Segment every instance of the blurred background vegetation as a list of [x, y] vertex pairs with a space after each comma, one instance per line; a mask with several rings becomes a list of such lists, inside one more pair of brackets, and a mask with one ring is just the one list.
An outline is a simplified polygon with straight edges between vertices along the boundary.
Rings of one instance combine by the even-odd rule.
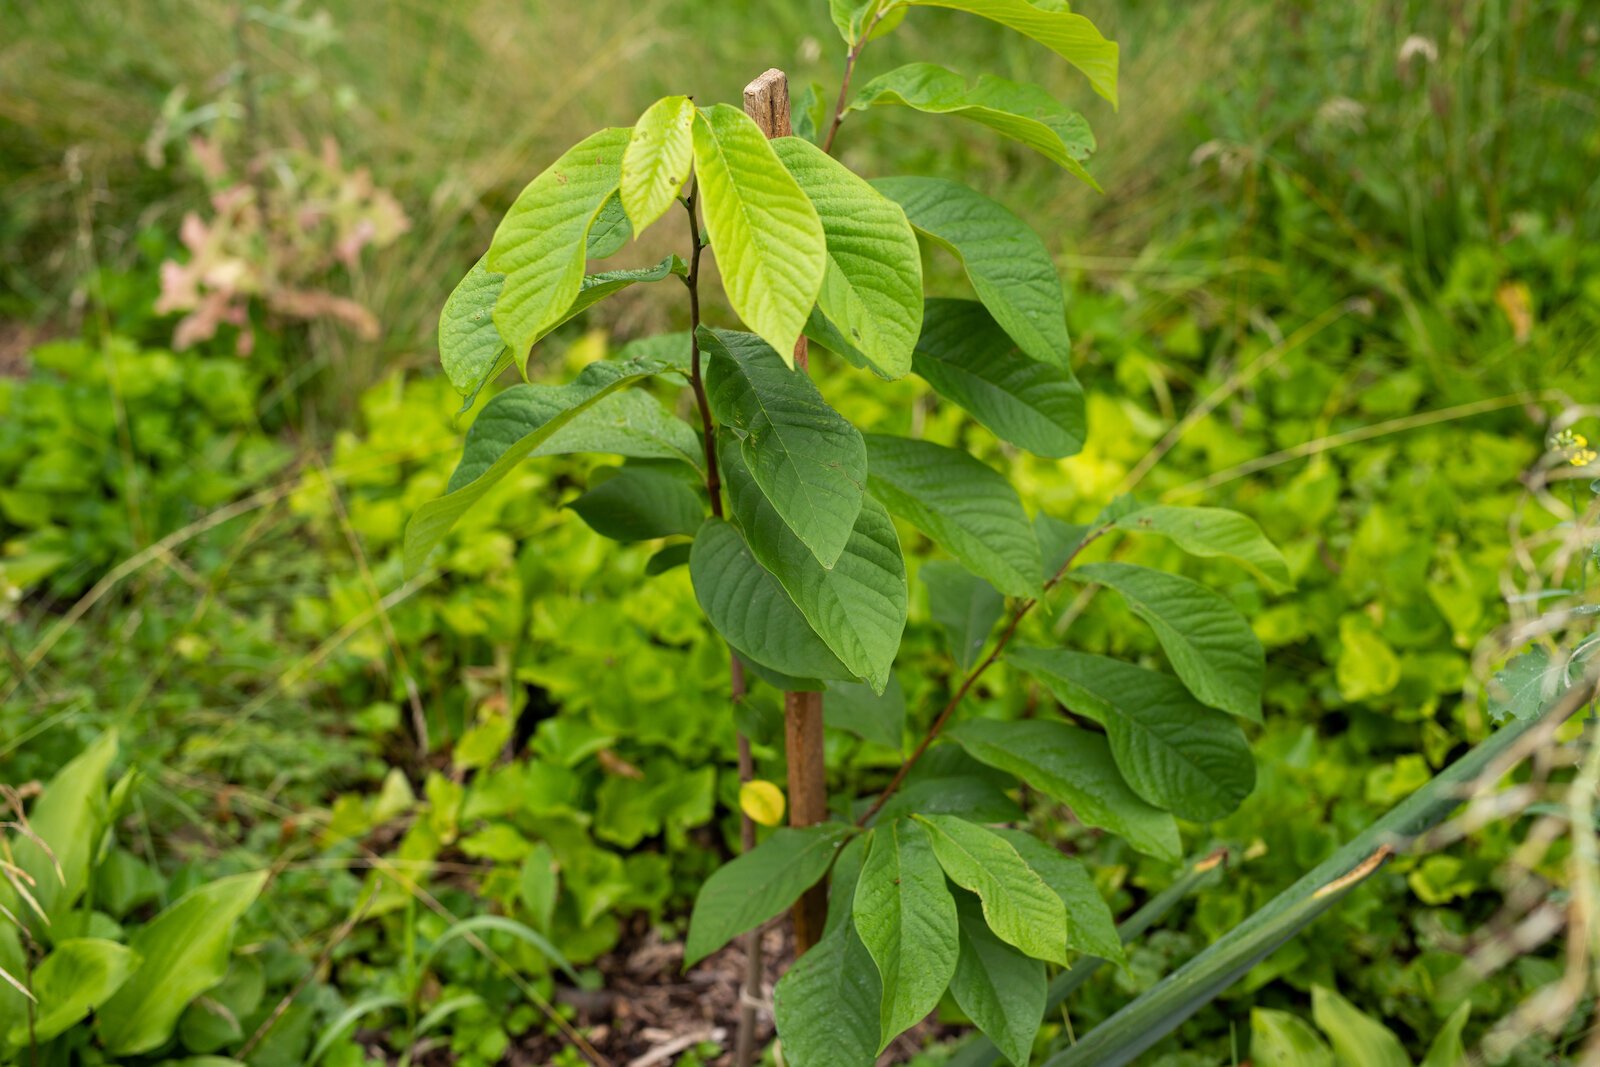
[[[180, 1027], [177, 1057], [243, 1050], [255, 1065], [356, 1063], [408, 1053], [429, 1063], [582, 1063], [558, 1017], [621, 1063], [734, 972], [716, 961], [678, 976], [675, 944], [689, 899], [737, 835], [724, 658], [681, 571], [640, 581], [653, 546], [616, 546], [560, 509], [597, 464], [571, 456], [527, 466], [472, 512], [435, 568], [405, 581], [398, 538], [410, 511], [437, 493], [453, 465], [468, 416], [435, 370], [435, 318], [443, 300], [532, 175], [574, 140], [602, 125], [624, 125], [664, 92], [722, 101], [769, 65], [837, 92], [839, 45], [822, 1], [0, 2], [0, 780], [26, 790], [115, 726], [120, 766], [140, 772], [121, 810], [97, 914], [131, 928], [191, 886], [229, 872], [270, 868], [272, 880], [241, 926], [236, 970]], [[1183, 962], [1491, 729], [1492, 674], [1528, 644], [1528, 622], [1572, 579], [1529, 544], [1592, 507], [1593, 455], [1560, 430], [1600, 441], [1600, 11], [1580, 0], [1141, 0], [1080, 6], [1123, 46], [1122, 109], [1097, 100], [1022, 39], [959, 15], [921, 10], [867, 55], [868, 76], [904, 59], [1039, 81], [1085, 110], [1103, 196], [1063, 179], [1048, 164], [961, 123], [914, 142], [893, 109], [853, 115], [839, 135], [843, 158], [866, 174], [947, 172], [1017, 208], [1044, 236], [1067, 280], [1075, 364], [1090, 394], [1091, 445], [1058, 463], [969, 443], [1065, 521], [1085, 521], [1115, 494], [1216, 504], [1251, 513], [1289, 556], [1299, 588], [1280, 597], [1233, 588], [1270, 651], [1257, 793], [1228, 821], [1188, 833], [1197, 854], [1226, 843], [1234, 849], [1226, 876], [1132, 948], [1128, 971], [1101, 974], [1044, 1033], [1068, 1041]], [[1589, 1041], [1592, 1005], [1580, 1002], [1547, 1035], [1496, 1028], [1517, 1005], [1562, 980], [1558, 936], [1523, 946], [1496, 967], [1472, 957], [1508, 901], [1507, 865], [1520, 853], [1527, 820], [1496, 821], [1447, 851], [1400, 859], [1198, 1016], [1147, 1061], [1177, 1067], [1248, 1059], [1252, 1007], [1310, 1015], [1312, 985], [1335, 988], [1420, 1056], [1434, 1035], [1467, 1002], [1469, 1043], [1481, 1042], [1489, 1063], [1567, 1062]], [[839, 793], [877, 780], [916, 736], [952, 672], [914, 570], [933, 548], [909, 538], [914, 617], [899, 677], [905, 722], [866, 739], [830, 730]], [[599, 306], [536, 350], [533, 374], [557, 376], [687, 315], [671, 286]], [[859, 425], [963, 431], [914, 383], [865, 388], [843, 365], [824, 365], [823, 389]], [[1072, 823], [1038, 814], [1061, 843], [1089, 860], [1121, 916], [1171, 881], [1174, 872]], [[580, 968], [576, 984], [515, 937], [443, 937], [468, 917], [497, 912], [547, 936]], [[745, 719], [766, 777], [782, 781], [775, 693], [757, 691]], [[1099, 604], [1075, 632], [1085, 649], [1139, 651], [1132, 618]], [[1515, 870], [1540, 900], [1564, 899], [1568, 843]], [[936, 1063], [953, 1029], [930, 1024], [890, 1051]], [[643, 265], [677, 249], [658, 231], [626, 254]], [[679, 1063], [714, 1062], [717, 1040], [686, 1044]], [[1034, 695], [991, 687], [981, 700], [1007, 709]]]

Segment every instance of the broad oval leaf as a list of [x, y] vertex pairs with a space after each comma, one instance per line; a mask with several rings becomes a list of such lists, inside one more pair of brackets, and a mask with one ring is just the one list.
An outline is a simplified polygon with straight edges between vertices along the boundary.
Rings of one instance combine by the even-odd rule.
[[1118, 46], [1104, 37], [1088, 18], [1070, 12], [1063, 3], [1051, 10], [1027, 0], [904, 0], [908, 6], [942, 7], [967, 12], [1001, 24], [1047, 47], [1086, 75], [1095, 91], [1115, 106], [1117, 101]]
[[583, 410], [529, 453], [530, 458], [578, 453], [596, 453], [638, 459], [680, 460], [697, 471], [702, 471], [704, 459], [701, 441], [696, 431], [680, 418], [668, 411], [658, 399], [643, 390], [622, 390], [608, 394]]
[[861, 507], [868, 471], [867, 449], [859, 431], [830, 406], [810, 378], [791, 369], [770, 346], [749, 333], [701, 330], [700, 342], [709, 357], [705, 382], [709, 405], [722, 430], [735, 439], [744, 465], [774, 511], [824, 568], [834, 567], [849, 540]]
[[1254, 1007], [1251, 1012], [1251, 1032], [1250, 1053], [1252, 1063], [1265, 1067], [1335, 1067], [1334, 1055], [1310, 1024], [1288, 1012]]
[[822, 939], [794, 963], [773, 990], [773, 1013], [786, 1062], [797, 1066], [824, 1065], [831, 1067], [872, 1067], [878, 1055], [882, 985], [876, 968], [852, 922], [842, 921], [831, 924]]
[[694, 536], [705, 519], [705, 504], [700, 495], [682, 479], [663, 470], [632, 466], [622, 468], [613, 476], [594, 485], [567, 506], [574, 511], [597, 533], [620, 542], [640, 541], [677, 535]]
[[1312, 989], [1312, 1010], [1315, 1023], [1330, 1038], [1337, 1061], [1344, 1064], [1359, 1064], [1363, 1067], [1410, 1067], [1411, 1061], [1399, 1039], [1387, 1026], [1365, 1014], [1331, 988], [1313, 984]]
[[620, 197], [635, 236], [656, 220], [671, 206], [689, 176], [693, 153], [693, 128], [696, 111], [694, 104], [686, 95], [664, 97], [650, 106], [632, 129], [622, 160], [620, 182]]
[[1090, 717], [1106, 728], [1114, 758], [1131, 788], [1151, 804], [1189, 820], [1203, 822], [1222, 818], [1234, 812], [1255, 786], [1255, 764], [1248, 744], [1237, 724], [1225, 714], [1199, 703], [1176, 678], [1106, 657], [1055, 649], [1019, 648], [1007, 653], [1010, 661], [1043, 683], [1065, 707]]
[[817, 301], [819, 311], [844, 341], [885, 379], [902, 378], [911, 368], [913, 348], [920, 330], [923, 312], [921, 258], [916, 238], [903, 209], [849, 169], [813, 145], [795, 136], [772, 140], [773, 149], [817, 210], [826, 239], [827, 269]]
[[1040, 456], [1058, 458], [1078, 454], [1087, 436], [1087, 416], [1083, 390], [1069, 369], [1036, 361], [1024, 355], [979, 301], [931, 297], [926, 301], [922, 329], [913, 359], [913, 368], [941, 396], [957, 404], [998, 437]]
[[823, 877], [841, 847], [854, 832], [853, 828], [835, 822], [800, 828], [781, 828], [759, 846], [720, 867], [702, 885], [694, 907], [685, 944], [685, 968], [693, 965], [740, 934], [785, 911], [807, 889]]
[[967, 894], [958, 901], [960, 946], [958, 963], [949, 989], [958, 1006], [1015, 1067], [1028, 1067], [1034, 1041], [1044, 1013], [1048, 994], [1044, 962], [1028, 957], [994, 936], [984, 923], [981, 910]]
[[620, 184], [621, 158], [631, 132], [626, 128], [608, 128], [593, 134], [572, 147], [524, 189], [496, 230], [486, 261], [486, 270], [506, 275], [492, 317], [497, 330], [512, 352], [526, 352], [535, 338], [559, 322], [578, 295], [583, 281], [590, 227]]
[[994, 628], [1004, 613], [1005, 598], [989, 583], [949, 561], [936, 560], [923, 563], [917, 574], [927, 588], [930, 617], [943, 631], [957, 665], [963, 671], [970, 670], [977, 662]]
[[855, 927], [878, 969], [882, 984], [880, 1051], [894, 1038], [934, 1010], [954, 974], [959, 950], [956, 907], [926, 831], [913, 820], [899, 819], [876, 828], [855, 891], [852, 916]]
[[1230, 558], [1242, 564], [1272, 590], [1283, 591], [1294, 587], [1287, 564], [1280, 552], [1266, 537], [1255, 521], [1238, 512], [1223, 508], [1156, 505], [1138, 509], [1117, 518], [1114, 525], [1124, 530], [1157, 534], [1171, 539], [1179, 548], [1194, 556]]
[[1005, 477], [967, 453], [926, 441], [870, 433], [866, 438], [871, 493], [893, 512], [916, 526], [973, 572], [1005, 594], [1022, 597], [1039, 593], [1041, 566], [1038, 542], [1018, 494]]
[[970, 87], [961, 74], [933, 63], [919, 62], [897, 68], [870, 81], [850, 104], [851, 111], [877, 106], [900, 105], [925, 113], [955, 116], [979, 123], [1040, 153], [1099, 191], [1099, 186], [1082, 164], [1093, 152], [1096, 144], [1087, 122], [1080, 113], [1062, 104], [1041, 87], [984, 74]]
[[996, 936], [1033, 957], [1066, 964], [1066, 912], [1058, 895], [1029, 867], [1011, 843], [987, 829], [951, 815], [920, 815], [912, 817], [928, 829], [934, 854], [950, 880], [976, 894], [981, 901], [984, 919]]
[[[139, 964], [139, 956], [128, 947], [103, 939], [73, 938], [61, 940], [33, 971], [31, 987], [38, 1002], [31, 1032], [32, 1039], [43, 1044], [69, 1029], [110, 998]], [[24, 1019], [11, 1028], [8, 1038], [13, 1045], [21, 1047], [30, 1043], [30, 1028]]]
[[995, 832], [1010, 841], [1027, 863], [1061, 898], [1068, 917], [1068, 947], [1095, 957], [1120, 964], [1125, 963], [1125, 954], [1114, 917], [1095, 885], [1093, 876], [1083, 862], [1064, 855], [1056, 848], [1021, 830], [996, 828]]
[[[108, 817], [106, 778], [118, 750], [118, 733], [113, 729], [101, 734], [54, 775], [28, 813], [32, 835], [15, 834], [11, 859], [29, 879], [30, 893], [50, 923], [41, 922], [30, 907], [9, 899], [10, 883], [0, 878], [0, 901], [6, 901], [37, 938], [48, 941], [51, 927], [73, 906], [86, 887], [91, 861]], [[34, 838], [48, 846], [48, 853]]]
[[741, 111], [723, 103], [696, 114], [693, 130], [694, 159], [706, 227], [730, 304], [739, 317], [792, 364], [792, 351], [822, 287], [826, 268], [826, 242], [818, 212], [780, 161], [761, 129]]
[[1006, 207], [957, 182], [932, 177], [880, 178], [871, 184], [902, 206], [915, 229], [960, 258], [978, 297], [1008, 335], [1030, 358], [1065, 369], [1070, 368], [1070, 345], [1062, 287], [1049, 254], [1041, 238]]
[[1099, 583], [1121, 594], [1134, 614], [1151, 626], [1180, 679], [1202, 703], [1257, 722], [1262, 720], [1261, 699], [1264, 671], [1264, 650], [1249, 625], [1228, 600], [1212, 590], [1187, 578], [1130, 564], [1107, 562], [1082, 565], [1067, 573], [1074, 581]]

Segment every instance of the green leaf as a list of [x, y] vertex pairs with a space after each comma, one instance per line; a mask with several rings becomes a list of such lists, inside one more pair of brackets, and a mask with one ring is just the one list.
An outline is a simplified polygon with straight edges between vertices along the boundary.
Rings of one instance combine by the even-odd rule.
[[591, 225], [619, 185], [622, 155], [631, 133], [628, 129], [612, 128], [599, 131], [572, 147], [524, 189], [496, 230], [485, 264], [489, 271], [506, 275], [494, 308], [493, 323], [513, 353], [526, 352], [536, 338], [560, 322], [578, 295], [583, 281]]
[[1420, 1067], [1461, 1067], [1469, 1061], [1460, 1035], [1471, 1013], [1471, 1001], [1463, 1001], [1449, 1016], [1429, 1047]]
[[955, 971], [959, 949], [956, 908], [926, 831], [914, 821], [897, 820], [876, 828], [855, 892], [852, 916], [856, 929], [877, 967], [883, 987], [879, 1052], [895, 1037], [928, 1015], [937, 1005]]
[[1564, 657], [1553, 661], [1547, 646], [1534, 644], [1527, 652], [1515, 656], [1493, 675], [1486, 689], [1488, 713], [1494, 722], [1503, 723], [1511, 719], [1527, 720], [1537, 716], [1543, 706], [1568, 688], [1570, 681]]
[[1271, 589], [1280, 592], [1294, 587], [1287, 564], [1275, 546], [1268, 540], [1254, 521], [1245, 515], [1226, 509], [1206, 507], [1183, 507], [1158, 505], [1138, 509], [1115, 519], [1115, 525], [1124, 530], [1152, 533], [1167, 537], [1185, 552], [1198, 557], [1226, 557], [1241, 563]]
[[906, 708], [905, 695], [898, 678], [891, 672], [885, 689], [880, 695], [863, 683], [836, 681], [828, 684], [823, 704], [825, 723], [828, 727], [847, 731], [860, 737], [898, 750], [902, 747]]
[[538, 842], [525, 859], [519, 877], [520, 899], [531, 917], [531, 925], [538, 930], [548, 933], [553, 918], [559, 883], [556, 858], [548, 843]]
[[608, 258], [626, 245], [632, 236], [632, 229], [622, 203], [619, 190], [611, 194], [604, 202], [590, 227], [587, 238], [586, 257], [591, 260]]
[[1255, 786], [1255, 765], [1248, 744], [1236, 723], [1223, 713], [1200, 704], [1176, 678], [1109, 658], [1061, 650], [1018, 648], [1007, 654], [1010, 661], [1043, 683], [1063, 705], [1104, 725], [1114, 757], [1129, 785], [1149, 803], [1191, 821], [1211, 821], [1231, 814]]
[[792, 371], [772, 348], [750, 334], [702, 329], [699, 341], [709, 358], [705, 383], [710, 409], [724, 431], [737, 441], [740, 457], [773, 510], [824, 568], [834, 567], [849, 540], [861, 507], [869, 467], [865, 444], [859, 431], [827, 404], [809, 376]]
[[608, 394], [580, 412], [530, 453], [530, 458], [577, 453], [607, 454], [639, 459], [674, 459], [683, 461], [700, 473], [703, 465], [703, 447], [697, 432], [681, 419], [667, 410], [657, 398], [642, 390], [624, 390]]
[[980, 719], [959, 724], [945, 733], [979, 761], [1015, 775], [1055, 799], [1070, 806], [1081, 822], [1119, 834], [1138, 850], [1172, 863], [1181, 859], [1178, 829], [1173, 818], [1137, 796], [1118, 770], [1105, 737], [1058, 722], [1039, 720], [1009, 722]]
[[935, 775], [908, 781], [891, 797], [878, 814], [877, 821], [881, 823], [901, 816], [915, 814], [926, 815], [939, 814], [959, 816], [972, 822], [985, 823], [1006, 822], [1022, 818], [1021, 809], [999, 785], [985, 779], [968, 775]]
[[697, 113], [693, 129], [694, 158], [707, 229], [729, 302], [738, 316], [792, 365], [792, 351], [822, 287], [827, 263], [826, 241], [818, 213], [754, 122], [736, 107], [720, 104]]
[[[35, 969], [32, 976], [32, 990], [38, 1002], [32, 1032], [33, 1038], [40, 1043], [47, 1042], [76, 1024], [111, 997], [137, 966], [140, 958], [131, 949], [108, 940], [83, 938], [61, 940]], [[21, 1019], [10, 1029], [9, 1042], [18, 1047], [28, 1045], [30, 1032], [26, 1019]]]
[[558, 967], [574, 982], [578, 981], [577, 974], [562, 952], [546, 937], [527, 925], [501, 915], [480, 914], [453, 923], [430, 945], [418, 964], [419, 970], [426, 971], [445, 946], [457, 940], [466, 939], [488, 932], [499, 933], [513, 937], [532, 948]]
[[692, 556], [692, 544], [676, 543], [667, 546], [654, 554], [646, 563], [645, 574], [653, 577], [689, 563]]
[[900, 177], [875, 180], [872, 185], [902, 206], [915, 229], [960, 258], [977, 295], [1002, 329], [1034, 360], [1070, 370], [1071, 345], [1066, 326], [1065, 300], [1051, 257], [1039, 236], [1004, 206], [959, 183], [947, 179], [927, 177]]
[[1083, 862], [1064, 855], [1056, 848], [1021, 830], [997, 828], [995, 832], [1009, 840], [1027, 863], [1060, 897], [1066, 910], [1068, 921], [1067, 943], [1069, 948], [1118, 964], [1125, 964], [1125, 955], [1114, 917], [1095, 885], [1093, 876]]
[[994, 628], [1004, 613], [1004, 597], [992, 585], [952, 562], [935, 560], [921, 564], [918, 574], [928, 591], [930, 617], [942, 630], [958, 667], [964, 672], [970, 670], [977, 662]]
[[1312, 985], [1312, 1015], [1317, 1025], [1330, 1038], [1337, 1061], [1344, 1067], [1411, 1067], [1411, 1062], [1398, 1038], [1386, 1026], [1361, 1012], [1347, 1000], [1332, 990], [1320, 985]]
[[1074, 581], [1099, 583], [1120, 593], [1134, 614], [1151, 626], [1178, 675], [1202, 703], [1260, 723], [1264, 662], [1263, 648], [1247, 622], [1226, 598], [1188, 578], [1123, 563], [1107, 562], [1079, 566], [1067, 573]]
[[865, 34], [868, 40], [875, 39], [890, 31], [904, 19], [905, 7], [897, 4], [895, 0], [830, 0], [830, 12], [833, 21], [847, 45], [856, 45]]
[[96, 1012], [101, 1044], [113, 1055], [132, 1055], [153, 1050], [169, 1039], [179, 1016], [189, 1002], [222, 981], [227, 973], [234, 927], [264, 886], [268, 872], [256, 872], [219, 879], [190, 891], [133, 934], [128, 946], [143, 960], [128, 981]]
[[404, 561], [407, 574], [414, 574], [458, 519], [521, 462], [582, 412], [608, 394], [666, 368], [660, 361], [590, 363], [570, 385], [519, 385], [501, 393], [488, 403], [469, 429], [462, 459], [448, 483], [446, 495], [421, 506], [409, 522], [405, 534]]
[[985, 925], [980, 908], [964, 893], [958, 901], [960, 944], [960, 954], [950, 990], [958, 1006], [1016, 1067], [1027, 1067], [1046, 1004], [1047, 986], [1044, 963], [1026, 956], [994, 936]]
[[1018, 494], [1005, 477], [967, 453], [926, 441], [870, 433], [866, 438], [871, 492], [893, 513], [911, 522], [953, 555], [971, 572], [985, 579], [1002, 593], [1022, 597], [1039, 593], [1041, 565], [1038, 542]]
[[577, 513], [596, 533], [621, 542], [648, 540], [676, 535], [694, 536], [705, 519], [705, 503], [697, 492], [676, 475], [658, 469], [634, 466], [621, 468], [614, 476], [594, 485], [567, 506]]
[[1288, 1012], [1258, 1008], [1251, 1010], [1251, 1061], [1259, 1067], [1335, 1067], [1332, 1053], [1313, 1028], [1298, 1017]]
[[772, 140], [773, 149], [817, 211], [826, 238], [827, 266], [817, 303], [820, 312], [844, 340], [880, 375], [893, 380], [909, 372], [923, 314], [921, 257], [916, 238], [903, 210], [863, 179], [813, 145], [795, 136]]
[[1058, 458], [1078, 454], [1088, 434], [1084, 393], [1069, 369], [1036, 361], [1022, 354], [980, 302], [933, 297], [926, 301], [922, 330], [913, 360], [913, 369], [943, 397], [959, 405], [996, 436], [1040, 456]]
[[[11, 858], [30, 880], [30, 893], [49, 920], [49, 926], [39, 922], [28, 905], [18, 904], [12, 909], [38, 938], [48, 939], [50, 927], [67, 914], [86, 888], [91, 860], [109, 816], [106, 777], [118, 749], [118, 732], [109, 729], [62, 767], [49, 782], [28, 815], [33, 836], [14, 834]], [[48, 853], [34, 838], [48, 846]], [[3, 880], [0, 886], [10, 889]]]
[[1117, 106], [1118, 45], [1104, 38], [1089, 19], [1061, 8], [1049, 9], [1028, 0], [904, 0], [910, 6], [942, 7], [966, 12], [994, 21], [1028, 37], [1051, 50], [1084, 73], [1097, 93]]
[[996, 936], [1033, 957], [1064, 964], [1066, 960], [1066, 913], [1059, 896], [1031, 869], [1009, 841], [982, 827], [950, 815], [912, 816], [928, 828], [937, 860], [953, 882], [979, 895], [985, 921]]
[[693, 151], [693, 128], [696, 111], [694, 104], [687, 96], [678, 95], [661, 98], [645, 111], [631, 131], [621, 164], [620, 197], [635, 236], [660, 217], [677, 198], [690, 173]]
[[881, 504], [865, 495], [850, 538], [833, 569], [825, 569], [779, 517], [733, 447], [721, 448], [722, 472], [732, 511], [756, 560], [776, 577], [811, 627], [854, 676], [868, 682], [876, 692], [884, 690], [903, 635], [908, 609], [908, 590], [903, 557], [893, 522]]
[[838, 922], [830, 927], [821, 940], [796, 961], [774, 988], [773, 1012], [786, 1063], [801, 1067], [824, 1064], [828, 1067], [873, 1067], [879, 1046], [881, 987], [878, 971], [852, 922]]
[[693, 965], [740, 934], [783, 912], [824, 875], [841, 847], [855, 830], [838, 822], [800, 828], [780, 828], [756, 848], [719, 868], [702, 885], [694, 907], [685, 944], [685, 968]]
[[758, 562], [738, 530], [720, 518], [707, 519], [695, 537], [689, 560], [691, 578], [698, 602], [715, 630], [745, 658], [792, 677], [848, 679], [855, 677], [819, 637], [778, 580]]
[[1055, 575], [1073, 558], [1093, 528], [1088, 525], [1068, 523], [1040, 512], [1034, 519], [1035, 533], [1040, 545], [1044, 573], [1047, 577]]
[[190, 1003], [180, 1018], [177, 1030], [179, 1043], [188, 1051], [204, 1053], [215, 1052], [245, 1038], [242, 1022], [259, 1008], [265, 992], [265, 973], [261, 962], [255, 958], [235, 955], [232, 960], [226, 976], [220, 984]]
[[1041, 87], [984, 74], [970, 88], [961, 74], [933, 63], [919, 62], [899, 67], [870, 81], [849, 105], [851, 112], [876, 106], [901, 105], [924, 113], [951, 115], [979, 123], [1032, 149], [1098, 190], [1099, 185], [1082, 165], [1096, 146], [1087, 121], [1076, 111], [1062, 104]]
[[465, 395], [475, 392], [486, 379], [509, 364], [509, 351], [493, 322], [493, 310], [504, 283], [504, 275], [490, 272], [486, 265], [488, 257], [486, 252], [456, 287], [446, 302], [440, 316], [438, 331], [438, 345], [441, 363], [447, 377], [458, 393]]

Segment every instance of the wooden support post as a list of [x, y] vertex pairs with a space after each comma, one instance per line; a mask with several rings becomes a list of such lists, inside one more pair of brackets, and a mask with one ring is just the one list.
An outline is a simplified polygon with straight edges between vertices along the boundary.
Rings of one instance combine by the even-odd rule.
[[[802, 827], [824, 822], [828, 816], [825, 767], [822, 693], [786, 692], [784, 701], [786, 750], [788, 766], [788, 806], [791, 826]], [[749, 83], [743, 91], [744, 110], [770, 139], [792, 134], [787, 78], [783, 71], [771, 68]], [[803, 953], [820, 939], [827, 914], [827, 886], [820, 884], [803, 894], [793, 909], [796, 955]], [[807, 339], [802, 335], [795, 344], [794, 361], [800, 372], [808, 371]]]

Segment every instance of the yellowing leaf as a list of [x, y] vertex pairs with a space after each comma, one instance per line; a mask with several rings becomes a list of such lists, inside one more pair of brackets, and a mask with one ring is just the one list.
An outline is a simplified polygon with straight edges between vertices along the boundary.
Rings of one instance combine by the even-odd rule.
[[741, 810], [758, 824], [769, 827], [778, 826], [782, 821], [786, 807], [784, 794], [773, 782], [757, 779], [741, 784], [739, 792], [739, 802]]

